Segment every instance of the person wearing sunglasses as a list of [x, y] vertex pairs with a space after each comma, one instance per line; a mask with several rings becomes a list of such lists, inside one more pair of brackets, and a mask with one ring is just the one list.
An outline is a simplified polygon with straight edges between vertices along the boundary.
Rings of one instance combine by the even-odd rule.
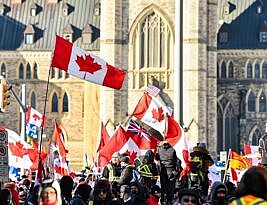
[[186, 189], [179, 192], [180, 205], [200, 205], [200, 199], [199, 195], [196, 191], [188, 189]]

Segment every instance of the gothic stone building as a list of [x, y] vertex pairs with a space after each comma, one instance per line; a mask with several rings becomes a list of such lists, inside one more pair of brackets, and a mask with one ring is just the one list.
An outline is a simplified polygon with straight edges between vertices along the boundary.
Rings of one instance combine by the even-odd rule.
[[[99, 139], [100, 120], [106, 124], [111, 136], [116, 126], [128, 119], [147, 86], [153, 84], [161, 89], [160, 99], [169, 106], [174, 108], [175, 118], [188, 128], [186, 133], [191, 146], [204, 141], [214, 156], [220, 151], [231, 147], [239, 150], [244, 142], [255, 142], [264, 130], [264, 120], [266, 113], [264, 81], [264, 49], [266, 37], [264, 22], [264, 1], [242, 0], [242, 5], [238, 5], [238, 1], [214, 0], [186, 0], [182, 2], [173, 0], [16, 0], [0, 0], [0, 59], [1, 73], [12, 85], [18, 96], [22, 94], [22, 84], [26, 84], [26, 102], [42, 113], [44, 109], [47, 83], [50, 70], [46, 109], [48, 124], [44, 131], [48, 139], [52, 135], [54, 128], [54, 118], [58, 121], [65, 137], [71, 167], [77, 171], [83, 167], [83, 154], [94, 155]], [[95, 85], [70, 76], [56, 68], [50, 68], [50, 62], [56, 33], [82, 48], [95, 53], [113, 65], [128, 71], [122, 90], [115, 90]], [[13, 96], [6, 112], [0, 114], [0, 123], [20, 134], [22, 117], [19, 106]], [[248, 17], [242, 18], [253, 5], [258, 24], [251, 23], [252, 31], [247, 31], [251, 36], [253, 31], [256, 40], [252, 41], [250, 37], [243, 38]], [[261, 14], [257, 13], [260, 5], [262, 9]], [[229, 13], [226, 12], [228, 6]], [[244, 31], [240, 32], [241, 27]]]

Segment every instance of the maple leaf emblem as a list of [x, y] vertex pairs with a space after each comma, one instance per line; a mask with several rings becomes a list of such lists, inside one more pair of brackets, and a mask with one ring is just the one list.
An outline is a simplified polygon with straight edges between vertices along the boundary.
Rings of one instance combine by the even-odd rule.
[[153, 108], [152, 111], [152, 118], [153, 118], [159, 122], [163, 120], [164, 120], [165, 116], [163, 112], [163, 111], [162, 107], [161, 107], [157, 109]]
[[96, 60], [89, 55], [87, 55], [86, 54], [85, 59], [81, 56], [77, 56], [77, 58], [76, 62], [79, 66], [80, 67], [80, 71], [83, 71], [88, 72], [92, 74], [95, 74], [93, 73], [103, 68], [102, 67], [102, 66], [95, 62], [93, 61]]
[[134, 152], [136, 151], [131, 152], [128, 150], [127, 149], [125, 153], [129, 156], [130, 160], [130, 163], [133, 164], [135, 159], [137, 158], [137, 152]]

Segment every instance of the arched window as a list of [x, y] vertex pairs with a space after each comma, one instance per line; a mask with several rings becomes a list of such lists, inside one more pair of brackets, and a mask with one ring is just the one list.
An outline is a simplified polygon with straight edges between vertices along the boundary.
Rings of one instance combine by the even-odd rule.
[[234, 77], [233, 74], [234, 73], [233, 68], [233, 64], [234, 63], [230, 62], [228, 68], [228, 78], [233, 78]]
[[261, 133], [259, 129], [257, 129], [253, 132], [252, 139], [252, 145], [258, 145], [259, 140], [261, 137]]
[[253, 64], [249, 63], [247, 65], [247, 78], [252, 78], [252, 65]]
[[69, 110], [69, 106], [67, 93], [65, 93], [63, 99], [62, 113], [63, 112], [68, 112]]
[[220, 151], [224, 150], [228, 150], [229, 148], [236, 149], [237, 145], [237, 139], [236, 141], [237, 132], [237, 128], [236, 130], [237, 124], [237, 117], [235, 116], [233, 108], [230, 102], [224, 97], [218, 101], [217, 108], [217, 150]]
[[52, 99], [52, 107], [51, 111], [54, 112], [58, 112], [58, 98], [56, 93], [54, 93]]
[[251, 112], [255, 112], [255, 97], [254, 93], [250, 92], [248, 99], [248, 111]]
[[38, 75], [37, 71], [38, 73], [37, 64], [35, 62], [33, 71], [34, 73], [33, 72], [34, 75], [34, 79], [38, 79]]
[[260, 77], [260, 67], [258, 63], [256, 63], [254, 69], [254, 77], [255, 79], [259, 79]]
[[35, 92], [32, 92], [30, 100], [31, 104], [31, 107], [36, 109], [36, 97]]
[[31, 79], [31, 68], [29, 64], [30, 63], [27, 63], [26, 72], [26, 79]]
[[55, 69], [53, 68], [51, 68], [51, 77], [52, 79], [55, 78]]
[[259, 98], [259, 112], [266, 112], [266, 97], [264, 93], [262, 92]]
[[267, 77], [267, 64], [265, 63], [263, 63], [262, 68], [262, 78], [266, 79]]
[[62, 70], [60, 69], [58, 69], [58, 77], [59, 79], [62, 78]]
[[132, 56], [131, 67], [131, 73], [129, 78], [130, 86], [134, 89], [140, 89], [146, 86], [151, 83], [150, 79], [154, 78], [156, 80], [163, 83], [165, 85], [164, 89], [169, 89], [173, 87], [173, 83], [172, 78], [170, 78], [173, 67], [173, 61], [171, 60], [173, 57], [173, 50], [174, 42], [173, 33], [169, 25], [167, 20], [155, 9], [148, 13], [140, 14], [135, 20], [131, 30], [129, 39], [132, 47], [132, 52], [130, 53]]
[[20, 63], [19, 68], [19, 79], [24, 79], [24, 67], [22, 63]]
[[222, 62], [221, 69], [221, 78], [226, 78], [226, 66], [225, 62]]
[[6, 67], [4, 63], [2, 63], [1, 68], [1, 75], [4, 77], [2, 78], [6, 78]]

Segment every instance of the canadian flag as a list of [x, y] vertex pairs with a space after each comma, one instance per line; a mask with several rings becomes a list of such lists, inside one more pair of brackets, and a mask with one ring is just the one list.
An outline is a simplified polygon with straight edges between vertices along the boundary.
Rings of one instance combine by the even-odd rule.
[[129, 138], [129, 136], [127, 135], [125, 130], [120, 126], [118, 128], [108, 142], [99, 152], [99, 157], [98, 162], [100, 166], [105, 166], [111, 160], [112, 154], [119, 151], [127, 142]]
[[12, 166], [17, 168], [30, 169], [34, 171], [38, 169], [38, 165], [39, 157], [41, 157], [42, 162], [44, 162], [47, 156], [47, 154], [42, 152], [39, 156], [39, 152], [37, 148], [33, 148], [32, 146], [21, 140], [20, 136], [15, 132], [11, 130], [7, 129], [6, 130], [8, 133], [8, 149], [9, 155], [8, 153], [9, 161], [9, 166]]
[[182, 165], [183, 169], [182, 173], [180, 174], [180, 178], [184, 176], [189, 170], [190, 166], [189, 157], [189, 151], [188, 142], [183, 129], [177, 121], [175, 121], [173, 117], [169, 116], [168, 117], [168, 123], [166, 139], [169, 143], [175, 149], [177, 157], [182, 161]]
[[26, 122], [28, 123], [36, 126], [39, 127], [43, 126], [44, 128], [46, 125], [46, 120], [41, 113], [36, 110], [29, 105], [27, 107], [26, 118]]
[[259, 146], [252, 145], [246, 144], [244, 144], [244, 154], [245, 152], [244, 158], [248, 159], [251, 165], [254, 166], [259, 166], [261, 163], [262, 157], [261, 159], [261, 154], [259, 152]]
[[172, 110], [168, 107], [158, 102], [155, 98], [151, 96], [146, 92], [145, 92], [135, 108], [133, 112], [133, 116], [155, 129], [162, 133], [166, 132], [166, 119], [168, 115], [171, 116], [172, 114]]
[[100, 135], [101, 133], [100, 139], [100, 141], [97, 151], [98, 153], [105, 145], [109, 141], [110, 137], [103, 122], [101, 122], [101, 128]]
[[94, 83], [112, 88], [119, 89], [121, 88], [126, 74], [125, 72], [117, 68], [110, 65], [105, 61], [97, 56], [82, 49], [77, 47], [68, 41], [63, 38], [56, 36], [56, 42], [55, 46], [52, 60], [51, 67], [56, 67], [64, 70], [68, 73], [74, 76], [88, 81]]

